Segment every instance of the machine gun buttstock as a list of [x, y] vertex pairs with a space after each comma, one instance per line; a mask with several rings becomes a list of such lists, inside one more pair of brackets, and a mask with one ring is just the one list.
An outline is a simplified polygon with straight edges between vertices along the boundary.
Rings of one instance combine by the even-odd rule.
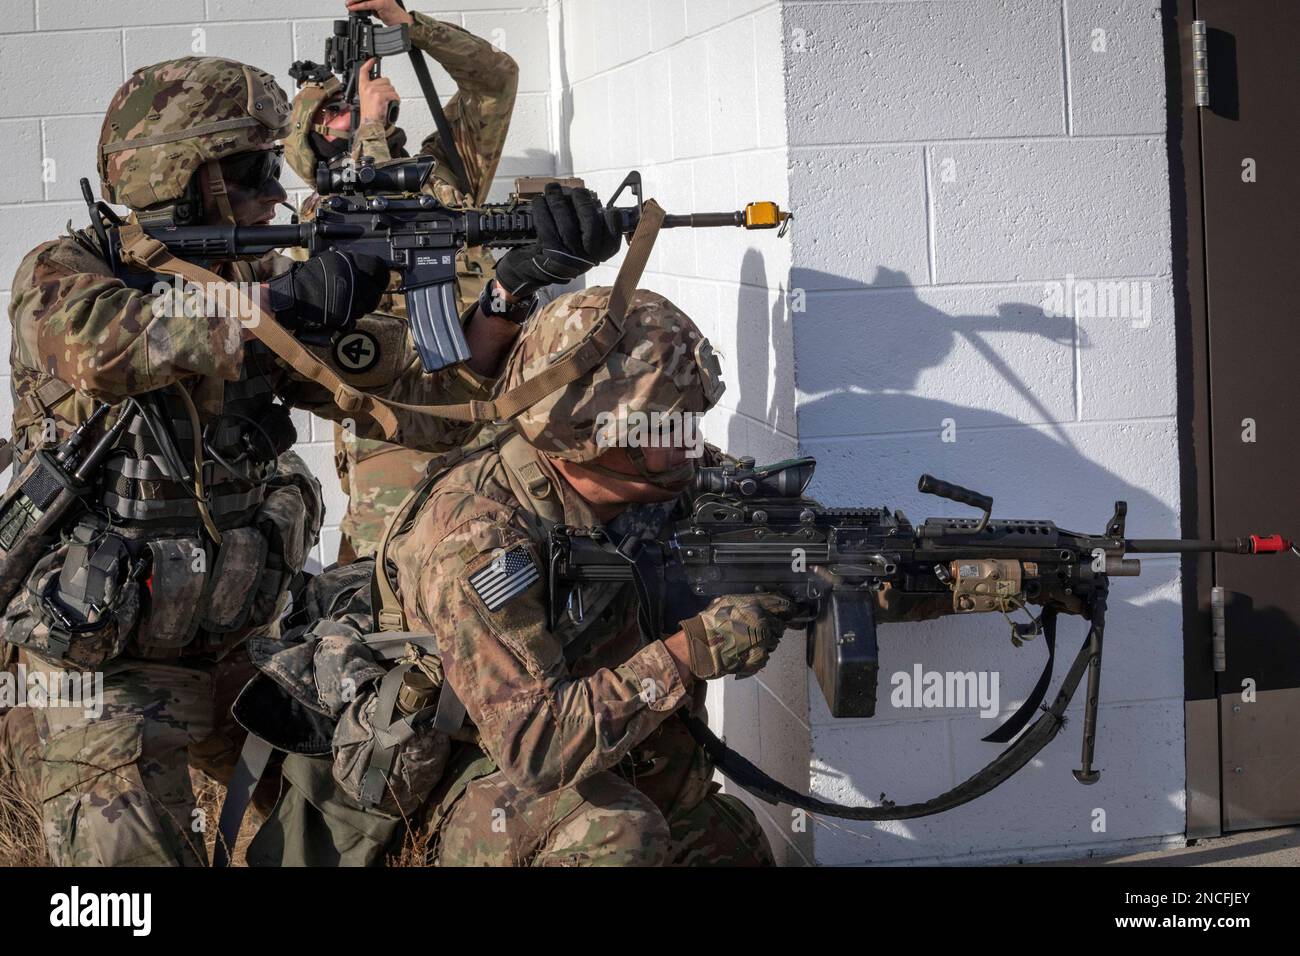
[[859, 588], [831, 588], [822, 601], [819, 615], [808, 630], [807, 661], [816, 676], [832, 717], [873, 717], [875, 712], [879, 663], [875, 616], [875, 592]]

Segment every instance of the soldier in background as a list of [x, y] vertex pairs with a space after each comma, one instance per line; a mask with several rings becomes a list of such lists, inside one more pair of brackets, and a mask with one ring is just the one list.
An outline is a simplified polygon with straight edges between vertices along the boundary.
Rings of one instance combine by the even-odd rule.
[[[440, 158], [424, 190], [450, 207], [474, 207], [486, 202], [509, 129], [518, 81], [518, 66], [509, 55], [455, 25], [401, 9], [394, 0], [346, 0], [348, 12], [370, 12], [387, 25], [410, 24], [413, 45], [433, 57], [454, 79], [458, 89], [444, 108], [468, 179], [469, 193], [458, 190], [436, 131], [424, 140], [417, 153]], [[366, 158], [379, 163], [408, 156], [404, 129], [386, 123], [391, 105], [401, 100], [388, 77], [370, 78], [369, 64], [359, 72], [360, 123], [355, 133], [350, 129], [352, 118], [338, 79], [303, 80], [294, 101], [292, 128], [285, 141], [286, 159], [305, 182], [314, 184], [316, 167], [322, 160], [336, 166], [348, 158], [357, 163]], [[423, 473], [430, 453], [360, 436], [345, 425], [334, 425], [335, 464], [349, 507], [342, 521], [338, 559], [342, 564], [374, 553], [388, 519]], [[503, 298], [485, 294], [496, 264], [487, 249], [462, 249], [457, 258], [457, 301], [461, 312], [482, 300], [500, 305]], [[376, 311], [405, 319], [405, 306], [400, 294], [385, 297]], [[301, 207], [302, 218], [310, 219], [320, 198], [313, 194]], [[526, 317], [533, 304], [529, 302], [511, 309], [511, 315]]]

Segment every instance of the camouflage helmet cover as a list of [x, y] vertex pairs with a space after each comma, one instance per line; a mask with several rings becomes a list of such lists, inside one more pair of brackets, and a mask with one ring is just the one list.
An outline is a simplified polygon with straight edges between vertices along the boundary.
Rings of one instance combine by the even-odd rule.
[[[323, 105], [342, 97], [343, 88], [339, 78], [332, 76], [325, 80], [307, 79], [300, 80], [292, 105], [290, 128], [284, 139], [285, 160], [298, 176], [309, 186], [314, 186], [317, 167], [322, 158], [312, 145], [311, 134], [325, 132], [315, 117]], [[406, 134], [402, 128], [394, 124], [385, 127], [385, 135], [391, 158], [405, 157]], [[332, 167], [338, 165], [350, 153], [346, 152], [330, 161]], [[351, 132], [331, 131], [333, 135], [348, 139], [352, 136]]]
[[[717, 355], [694, 322], [672, 302], [653, 292], [638, 289], [625, 313], [622, 338], [591, 372], [526, 409], [514, 419], [516, 430], [530, 445], [553, 457], [580, 463], [592, 461], [611, 447], [602, 438], [612, 428], [625, 428], [630, 413], [704, 413], [714, 406], [724, 389]], [[504, 393], [532, 378], [575, 348], [589, 333], [604, 313], [610, 289], [598, 288], [558, 297], [530, 322], [510, 356], [499, 390]]]
[[196, 171], [206, 163], [240, 153], [269, 148], [288, 131], [290, 111], [286, 94], [269, 73], [233, 60], [214, 57], [185, 57], [138, 69], [114, 95], [106, 112], [99, 141], [98, 164], [103, 198], [138, 210], [181, 198]]
[[290, 128], [284, 139], [285, 159], [290, 167], [309, 185], [315, 183], [315, 173], [319, 158], [311, 146], [310, 135], [313, 130], [314, 118], [322, 105], [341, 96], [342, 85], [336, 76], [331, 76], [325, 81], [301, 80], [292, 104]]

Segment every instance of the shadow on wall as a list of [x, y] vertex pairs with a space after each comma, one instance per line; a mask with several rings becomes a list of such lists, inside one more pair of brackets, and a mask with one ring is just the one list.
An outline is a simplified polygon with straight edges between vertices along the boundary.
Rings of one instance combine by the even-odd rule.
[[[870, 285], [804, 268], [791, 271], [792, 289], [835, 289], [808, 294], [806, 311], [790, 313], [790, 297], [781, 294], [774, 305], [745, 287], [739, 292], [735, 406], [726, 446], [732, 454], [745, 454], [746, 418], [799, 436], [800, 453], [817, 456], [820, 468], [809, 493], [829, 506], [901, 506], [916, 523], [932, 515], [967, 515], [969, 508], [917, 493], [916, 480], [923, 471], [995, 496], [994, 516], [1047, 517], [1067, 529], [1101, 532], [1116, 499], [1129, 502], [1129, 536], [1177, 537], [1177, 514], [1169, 504], [1094, 461], [1115, 443], [1159, 441], [1159, 432], [1116, 422], [1073, 429], [1075, 321], [1023, 302], [991, 303], [990, 314], [950, 314], [932, 303], [944, 290], [916, 289], [904, 273], [881, 268]], [[1014, 652], [1001, 617], [982, 616], [881, 628], [881, 676], [876, 719], [867, 722], [831, 719], [817, 689], [788, 680], [763, 681], [761, 692], [785, 697], [767, 710], [788, 715], [771, 724], [744, 683], [726, 682], [723, 732], [738, 746], [768, 751], [747, 753], [783, 782], [803, 790], [810, 764], [791, 759], [789, 746], [773, 746], [772, 733], [802, 736], [813, 763], [813, 783], [822, 795], [854, 803], [883, 794], [902, 802], [926, 799], [959, 783], [1003, 748], [979, 740], [1016, 708], [1045, 662], [1042, 647]], [[1088, 842], [1088, 808], [1134, 799], [1132, 775], [1122, 768], [1095, 788], [1079, 787], [1067, 771], [1078, 760], [1077, 720], [1002, 790], [940, 816], [879, 826], [818, 819], [810, 828], [833, 843], [817, 862], [895, 860]], [[1131, 765], [1139, 776], [1159, 743], [1127, 743], [1104, 707], [1111, 702], [1182, 701], [1180, 605], [1148, 593], [1177, 574], [1177, 563], [1148, 564], [1146, 585], [1118, 581], [1111, 595], [1097, 766]], [[890, 703], [890, 676], [916, 664], [928, 669], [999, 670], [1003, 679], [999, 720], [981, 720], [968, 711], [902, 712]], [[1097, 841], [1182, 831], [1182, 745], [1147, 776], [1160, 791], [1128, 832], [1094, 835]], [[781, 383], [769, 383], [769, 362], [789, 362], [792, 320], [800, 324], [793, 345], [800, 389], [797, 403], [782, 404]], [[1077, 619], [1063, 618], [1053, 693], [1087, 626]], [[1056, 355], [1054, 368], [1067, 379], [1048, 388], [1025, 373], [1043, 353]], [[756, 285], [768, 285], [761, 255], [749, 253], [744, 264]], [[1012, 806], [1029, 798], [1045, 810], [1012, 822]], [[790, 808], [768, 809], [771, 821], [790, 820]], [[958, 834], [972, 826], [985, 835], [966, 841]], [[946, 367], [958, 383], [934, 377]], [[960, 399], [915, 394], [917, 388]], [[946, 424], [957, 437], [942, 440]]]

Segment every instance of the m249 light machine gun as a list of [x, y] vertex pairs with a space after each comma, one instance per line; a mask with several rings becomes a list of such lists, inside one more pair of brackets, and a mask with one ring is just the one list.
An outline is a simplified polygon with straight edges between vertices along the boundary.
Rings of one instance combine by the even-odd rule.
[[[672, 523], [660, 538], [611, 539], [602, 528], [556, 527], [550, 539], [549, 590], [552, 623], [581, 605], [582, 586], [601, 581], [633, 581], [638, 592], [642, 632], [657, 637], [703, 608], [714, 596], [765, 591], [784, 594], [802, 606], [808, 631], [807, 658], [834, 717], [873, 717], [878, 673], [877, 620], [906, 619], [909, 606], [927, 608], [929, 616], [1042, 608], [1038, 616], [1013, 625], [1013, 643], [1042, 634], [1049, 654], [1046, 668], [1022, 707], [984, 740], [1011, 744], [986, 767], [955, 788], [921, 804], [898, 805], [881, 797], [880, 806], [849, 807], [803, 795], [777, 782], [716, 738], [702, 722], [692, 721], [692, 731], [726, 776], [762, 799], [848, 819], [875, 820], [914, 818], [948, 810], [988, 792], [1020, 769], [1057, 735], [1076, 687], [1087, 672], [1081, 766], [1073, 772], [1079, 783], [1093, 784], [1101, 775], [1093, 766], [1106, 605], [1110, 577], [1140, 574], [1139, 554], [1218, 552], [1241, 554], [1300, 553], [1290, 541], [1274, 535], [1207, 541], [1126, 538], [1126, 504], [1120, 500], [1101, 534], [1069, 532], [1046, 520], [991, 519], [992, 498], [924, 475], [918, 490], [982, 510], [981, 518], [932, 518], [913, 526], [902, 512], [878, 508], [827, 508], [805, 495], [816, 460], [802, 457], [759, 468], [748, 458], [735, 465], [701, 469], [684, 503], [688, 515]], [[1058, 614], [1065, 613], [1089, 621], [1089, 631], [1051, 706], [1021, 735], [1051, 685]]]
[[[331, 170], [322, 164], [317, 173], [317, 190], [323, 197], [313, 222], [279, 226], [174, 226], [141, 224], [146, 234], [162, 243], [174, 256], [203, 266], [218, 260], [262, 255], [279, 248], [304, 247], [313, 255], [329, 249], [376, 256], [401, 273], [412, 335], [426, 371], [432, 372], [467, 360], [470, 354], [455, 303], [456, 252], [464, 246], [507, 248], [535, 241], [536, 231], [529, 209], [514, 203], [467, 210], [449, 208], [419, 190], [434, 169], [435, 157], [424, 156], [382, 164]], [[753, 202], [740, 212], [664, 215], [661, 228], [735, 227], [753, 230], [781, 227], [781, 236], [792, 216], [771, 202]], [[612, 227], [629, 240], [649, 205], [643, 201], [641, 175], [634, 170], [626, 177], [604, 211]], [[117, 268], [121, 268], [121, 242], [109, 207], [91, 202], [88, 183], [83, 184], [93, 223]], [[635, 205], [620, 207], [613, 205], [626, 190], [635, 197]]]

